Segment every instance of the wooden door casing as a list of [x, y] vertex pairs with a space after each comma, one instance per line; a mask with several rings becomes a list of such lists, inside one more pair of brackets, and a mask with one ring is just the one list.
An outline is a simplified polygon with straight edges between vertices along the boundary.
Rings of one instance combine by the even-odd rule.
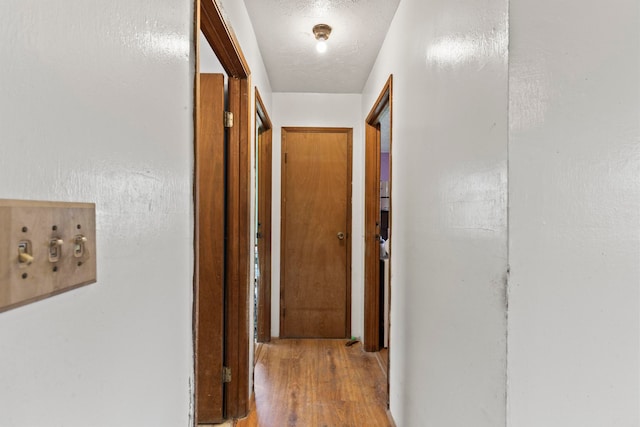
[[[381, 308], [384, 304], [380, 290], [380, 277], [379, 273], [380, 253], [379, 239], [380, 231], [380, 135], [380, 118], [385, 110], [389, 108], [389, 128], [392, 128], [393, 110], [392, 106], [393, 76], [390, 76], [365, 121], [365, 258], [364, 311], [364, 323], [363, 346], [366, 351], [379, 351], [382, 345], [379, 335], [380, 327], [384, 317], [380, 315]], [[393, 138], [390, 134], [390, 146]], [[391, 215], [388, 222], [391, 224]]]
[[352, 129], [342, 128], [282, 128], [282, 216], [280, 337], [344, 338], [350, 335], [351, 293], [351, 183]]
[[258, 281], [257, 342], [270, 342], [271, 336], [271, 238], [272, 222], [271, 218], [272, 198], [272, 125], [258, 90], [256, 88], [256, 123], [260, 123], [257, 145], [258, 205], [258, 238], [257, 238], [259, 266], [260, 275]]
[[365, 327], [363, 341], [365, 351], [379, 351], [380, 345], [378, 335], [380, 319], [379, 310], [381, 303], [380, 299], [379, 278], [380, 246], [379, 242], [380, 226], [379, 222], [380, 208], [380, 131], [378, 126], [366, 124], [365, 129], [366, 136], [365, 155], [365, 278], [364, 301], [367, 308], [365, 319]]
[[[225, 178], [226, 199], [224, 196], [226, 223], [219, 240], [226, 240], [224, 255], [225, 259], [224, 270], [219, 271], [224, 277], [225, 289], [223, 304], [213, 303], [203, 306], [211, 311], [221, 306], [224, 311], [224, 328], [222, 332], [224, 339], [224, 365], [232, 371], [231, 382], [224, 383], [224, 418], [242, 418], [248, 413], [250, 393], [249, 386], [249, 287], [250, 269], [253, 265], [252, 247], [254, 242], [250, 230], [250, 206], [251, 136], [252, 112], [250, 106], [251, 71], [230, 25], [226, 22], [216, 0], [195, 0], [194, 42], [196, 47], [195, 102], [195, 123], [197, 127], [202, 114], [200, 102], [199, 43], [198, 28], [202, 33], [229, 77], [229, 98], [228, 109], [233, 114], [234, 122], [227, 135], [227, 158]], [[207, 236], [201, 236], [196, 227], [195, 250], [194, 298], [198, 296], [200, 283], [199, 271], [201, 267], [198, 263], [210, 263], [207, 259], [198, 259], [200, 241], [205, 241]], [[199, 412], [198, 398], [200, 385], [196, 375], [195, 388], [195, 424], [207, 424]], [[194, 303], [194, 340], [199, 335], [198, 308]], [[195, 164], [207, 164], [198, 159], [199, 132], [195, 131]], [[196, 174], [195, 199], [207, 193], [198, 194], [201, 179], [206, 176]], [[206, 211], [196, 208], [195, 223]]]
[[250, 232], [250, 154], [251, 150], [249, 126], [244, 125], [250, 121], [249, 94], [250, 83], [248, 79], [229, 77], [228, 84], [228, 108], [234, 115], [234, 125], [228, 129], [226, 188], [226, 218], [225, 301], [225, 328], [224, 365], [231, 370], [231, 381], [225, 384], [225, 418], [242, 418], [248, 413], [250, 394], [248, 378], [249, 374], [249, 285], [250, 269], [253, 265], [253, 238]]

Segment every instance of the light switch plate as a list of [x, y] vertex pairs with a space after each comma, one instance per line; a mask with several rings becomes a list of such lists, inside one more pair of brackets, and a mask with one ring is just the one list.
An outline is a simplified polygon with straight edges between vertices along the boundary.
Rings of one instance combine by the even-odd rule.
[[96, 282], [96, 256], [95, 203], [50, 202], [0, 199], [0, 312], [61, 293], [81, 286]]

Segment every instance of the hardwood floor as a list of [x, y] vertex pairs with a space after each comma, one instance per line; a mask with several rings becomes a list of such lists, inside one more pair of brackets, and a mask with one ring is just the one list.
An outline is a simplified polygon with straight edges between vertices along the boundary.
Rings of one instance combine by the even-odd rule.
[[255, 399], [248, 417], [235, 423], [240, 427], [324, 427], [377, 427], [388, 427], [393, 425], [387, 417], [387, 381], [374, 354], [363, 352], [360, 343], [349, 347], [345, 346], [346, 340], [332, 340], [290, 339], [286, 340], [276, 340], [261, 346], [255, 370]]

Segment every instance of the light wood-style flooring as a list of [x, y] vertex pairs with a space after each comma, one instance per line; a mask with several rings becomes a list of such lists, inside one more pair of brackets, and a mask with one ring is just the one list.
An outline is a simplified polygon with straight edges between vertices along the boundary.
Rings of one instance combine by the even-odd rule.
[[261, 345], [257, 352], [255, 371], [255, 397], [250, 414], [246, 419], [235, 421], [238, 427], [324, 427], [377, 427], [388, 427], [393, 425], [387, 416], [387, 381], [375, 354], [363, 352], [360, 342], [350, 347], [345, 346], [347, 340], [332, 340], [291, 339], [287, 340], [275, 340], [268, 344]]

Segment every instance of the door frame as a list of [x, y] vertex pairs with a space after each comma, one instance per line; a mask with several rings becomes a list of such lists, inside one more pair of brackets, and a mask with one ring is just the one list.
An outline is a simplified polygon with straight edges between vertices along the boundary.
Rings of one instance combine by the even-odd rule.
[[267, 253], [261, 257], [259, 250], [260, 275], [266, 277], [266, 281], [259, 282], [262, 286], [258, 286], [257, 331], [257, 341], [262, 343], [271, 341], [271, 235], [272, 183], [272, 124], [257, 87], [255, 90], [255, 101], [256, 118], [261, 122], [259, 127], [256, 119], [256, 133], [259, 133], [258, 139], [262, 140], [264, 144], [264, 154], [257, 140], [256, 152], [260, 154], [256, 157], [258, 185], [256, 190], [258, 194], [258, 212], [265, 211], [265, 222], [262, 226], [262, 238]]
[[[248, 301], [250, 270], [252, 264], [250, 226], [250, 180], [251, 154], [250, 70], [231, 27], [226, 23], [215, 0], [195, 0], [194, 42], [196, 54], [196, 65], [194, 81], [194, 152], [195, 161], [194, 182], [195, 227], [194, 232], [194, 282], [193, 323], [194, 365], [197, 373], [200, 347], [197, 340], [199, 329], [198, 314], [201, 307], [211, 307], [205, 294], [200, 292], [199, 282], [207, 279], [207, 275], [223, 275], [224, 279], [224, 365], [232, 370], [231, 382], [225, 383], [223, 405], [225, 418], [239, 418], [247, 415], [249, 408], [249, 307]], [[207, 173], [205, 164], [200, 161], [198, 129], [200, 114], [199, 57], [199, 32], [201, 30], [229, 77], [229, 104], [227, 109], [233, 113], [234, 125], [228, 131], [226, 186], [226, 225], [224, 230], [226, 241], [224, 268], [207, 272], [204, 267], [210, 260], [201, 258], [201, 237], [207, 236], [200, 231], [200, 221], [207, 213], [199, 206], [207, 206], [211, 195], [202, 188], [199, 177]], [[196, 425], [198, 422], [197, 401], [194, 406]], [[198, 384], [194, 378], [196, 398]]]
[[[377, 220], [380, 215], [380, 141], [379, 118], [386, 108], [389, 108], [390, 129], [393, 129], [392, 91], [394, 76], [390, 75], [368, 115], [365, 121], [365, 171], [375, 168], [375, 174], [367, 176], [365, 172], [365, 270], [364, 299], [364, 329], [363, 344], [365, 351], [372, 352], [379, 351], [381, 347], [379, 336], [380, 319], [379, 306], [384, 303], [381, 297], [379, 287], [379, 236], [380, 232]], [[389, 224], [392, 224], [392, 214], [391, 181], [390, 179], [389, 218]], [[390, 174], [392, 166], [392, 155], [390, 150]], [[390, 135], [390, 148], [392, 143], [392, 135]], [[391, 285], [390, 289], [389, 302], [391, 299]], [[391, 265], [389, 274], [391, 278]], [[390, 242], [390, 253], [392, 243]]]
[[[351, 322], [352, 288], [351, 284], [352, 266], [352, 182], [353, 144], [353, 128], [325, 127], [281, 127], [281, 164], [283, 169], [286, 162], [286, 153], [284, 147], [285, 137], [285, 133], [303, 132], [307, 133], [316, 132], [320, 133], [330, 131], [333, 133], [346, 133], [348, 136], [347, 159], [347, 180], [348, 184], [347, 189], [347, 216], [346, 243], [347, 247], [346, 284], [346, 296], [345, 334], [348, 338], [351, 334]], [[285, 246], [281, 243], [280, 250], [280, 323], [279, 336], [283, 337], [284, 318], [283, 314], [284, 304], [285, 255]], [[281, 177], [281, 231], [280, 242], [286, 241], [286, 228], [285, 224], [286, 214], [285, 200], [286, 174], [282, 172]]]

